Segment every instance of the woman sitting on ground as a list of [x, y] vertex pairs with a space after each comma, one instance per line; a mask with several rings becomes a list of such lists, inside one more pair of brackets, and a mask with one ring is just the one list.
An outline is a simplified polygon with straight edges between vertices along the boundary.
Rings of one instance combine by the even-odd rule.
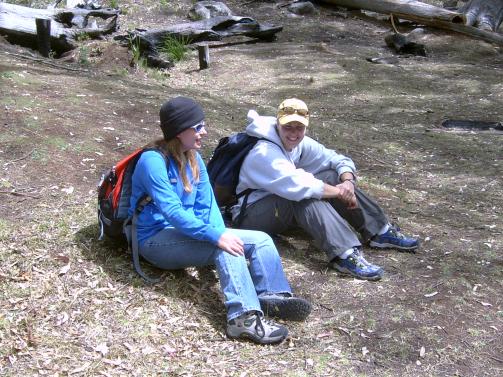
[[226, 229], [212, 190], [204, 163], [197, 150], [201, 149], [201, 140], [206, 134], [203, 109], [194, 100], [186, 97], [176, 97], [163, 104], [160, 110], [160, 124], [164, 138], [148, 145], [162, 151], [149, 150], [142, 153], [132, 177], [131, 209], [135, 209], [137, 201], [146, 195], [153, 199], [138, 216], [137, 229], [140, 255], [158, 268], [175, 270], [193, 266], [215, 265], [223, 292], [227, 311], [227, 335], [231, 338], [247, 338], [258, 343], [266, 344], [281, 342], [288, 335], [288, 330], [270, 319], [265, 319], [264, 314], [288, 320], [304, 320], [310, 312], [312, 306], [305, 300], [293, 296], [283, 270], [280, 258], [271, 238], [264, 232], [233, 229]]

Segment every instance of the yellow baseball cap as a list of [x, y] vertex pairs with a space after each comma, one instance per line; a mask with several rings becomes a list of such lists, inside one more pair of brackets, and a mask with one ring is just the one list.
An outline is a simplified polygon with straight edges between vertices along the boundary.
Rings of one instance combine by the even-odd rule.
[[278, 110], [277, 118], [279, 126], [282, 126], [291, 122], [299, 122], [307, 127], [309, 123], [309, 112], [306, 104], [302, 100], [295, 98], [290, 98], [285, 100], [279, 105]]

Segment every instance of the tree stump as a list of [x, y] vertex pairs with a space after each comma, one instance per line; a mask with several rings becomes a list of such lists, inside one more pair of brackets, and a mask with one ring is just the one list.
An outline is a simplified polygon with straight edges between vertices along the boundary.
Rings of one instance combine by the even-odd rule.
[[38, 45], [38, 49], [41, 55], [48, 58], [50, 52], [51, 46], [50, 40], [51, 26], [51, 19], [44, 19], [38, 18], [34, 21], [36, 21], [36, 25]]
[[200, 70], [207, 69], [209, 66], [210, 61], [209, 50], [209, 46], [206, 44], [201, 44], [196, 47], [198, 48], [199, 62]]

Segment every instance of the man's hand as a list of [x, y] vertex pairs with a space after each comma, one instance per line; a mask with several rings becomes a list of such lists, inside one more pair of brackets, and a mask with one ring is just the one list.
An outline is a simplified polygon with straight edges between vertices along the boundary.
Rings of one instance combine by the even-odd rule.
[[220, 236], [217, 245], [218, 247], [228, 253], [235, 256], [240, 256], [244, 255], [244, 244], [242, 240], [238, 237], [230, 232], [226, 231]]
[[341, 201], [347, 205], [348, 209], [352, 209], [357, 208], [357, 202], [355, 194], [354, 187], [353, 183], [346, 181], [334, 186], [325, 183], [322, 198], [329, 199], [336, 199]]
[[349, 209], [353, 209], [357, 207], [357, 203], [354, 188], [354, 184], [347, 180], [335, 186], [339, 191], [338, 196], [337, 194], [336, 198], [346, 203]]

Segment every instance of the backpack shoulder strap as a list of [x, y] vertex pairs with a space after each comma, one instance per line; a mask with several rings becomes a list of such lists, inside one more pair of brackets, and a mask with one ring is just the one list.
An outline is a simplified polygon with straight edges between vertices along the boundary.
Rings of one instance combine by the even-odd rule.
[[[245, 202], [244, 200], [245, 205], [244, 206], [246, 207], [247, 196], [252, 192], [257, 190], [255, 189], [248, 188], [236, 194], [236, 198], [238, 199], [245, 195], [246, 195]], [[263, 138], [265, 137], [261, 137], [256, 141], [260, 141], [263, 140], [274, 144], [280, 148], [281, 150], [281, 146], [277, 143], [276, 142], [269, 139]], [[252, 150], [254, 146], [253, 146], [248, 153]]]
[[263, 140], [274, 144], [277, 146], [283, 151], [282, 147], [279, 144], [272, 140], [262, 137], [260, 138], [259, 139], [259, 140]]
[[137, 221], [139, 213], [143, 210], [144, 206], [151, 202], [151, 198], [149, 196], [145, 196], [140, 199], [134, 212], [131, 223], [131, 242], [130, 246], [132, 254], [133, 264], [136, 272], [147, 282], [151, 284], [158, 283], [161, 279], [160, 277], [154, 278], [150, 277], [144, 273], [142, 269], [140, 264], [139, 249], [139, 245], [137, 233]]
[[[245, 216], [245, 212], [247, 205], [249, 195], [254, 191], [258, 190], [256, 189], [248, 188], [236, 194], [236, 198], [239, 199], [242, 197], [244, 197], [243, 201], [241, 205], [239, 213], [236, 219], [233, 223], [237, 228], [239, 228]], [[281, 146], [277, 143], [271, 140], [270, 140], [263, 137], [257, 139], [259, 141], [263, 140], [274, 144], [280, 148], [281, 150]]]
[[[160, 277], [154, 278], [150, 277], [143, 272], [140, 264], [139, 249], [139, 245], [137, 233], [137, 222], [139, 214], [143, 211], [144, 207], [152, 201], [151, 197], [147, 195], [143, 195], [138, 201], [131, 220], [131, 240], [130, 247], [132, 255], [133, 263], [136, 272], [147, 282], [151, 284], [158, 283], [161, 279]], [[162, 155], [166, 162], [166, 168], [168, 171], [170, 162], [168, 156], [161, 149], [157, 148], [147, 148], [142, 151], [142, 153], [146, 151], [152, 150], [156, 151]], [[125, 223], [126, 225], [129, 221], [127, 219]]]

